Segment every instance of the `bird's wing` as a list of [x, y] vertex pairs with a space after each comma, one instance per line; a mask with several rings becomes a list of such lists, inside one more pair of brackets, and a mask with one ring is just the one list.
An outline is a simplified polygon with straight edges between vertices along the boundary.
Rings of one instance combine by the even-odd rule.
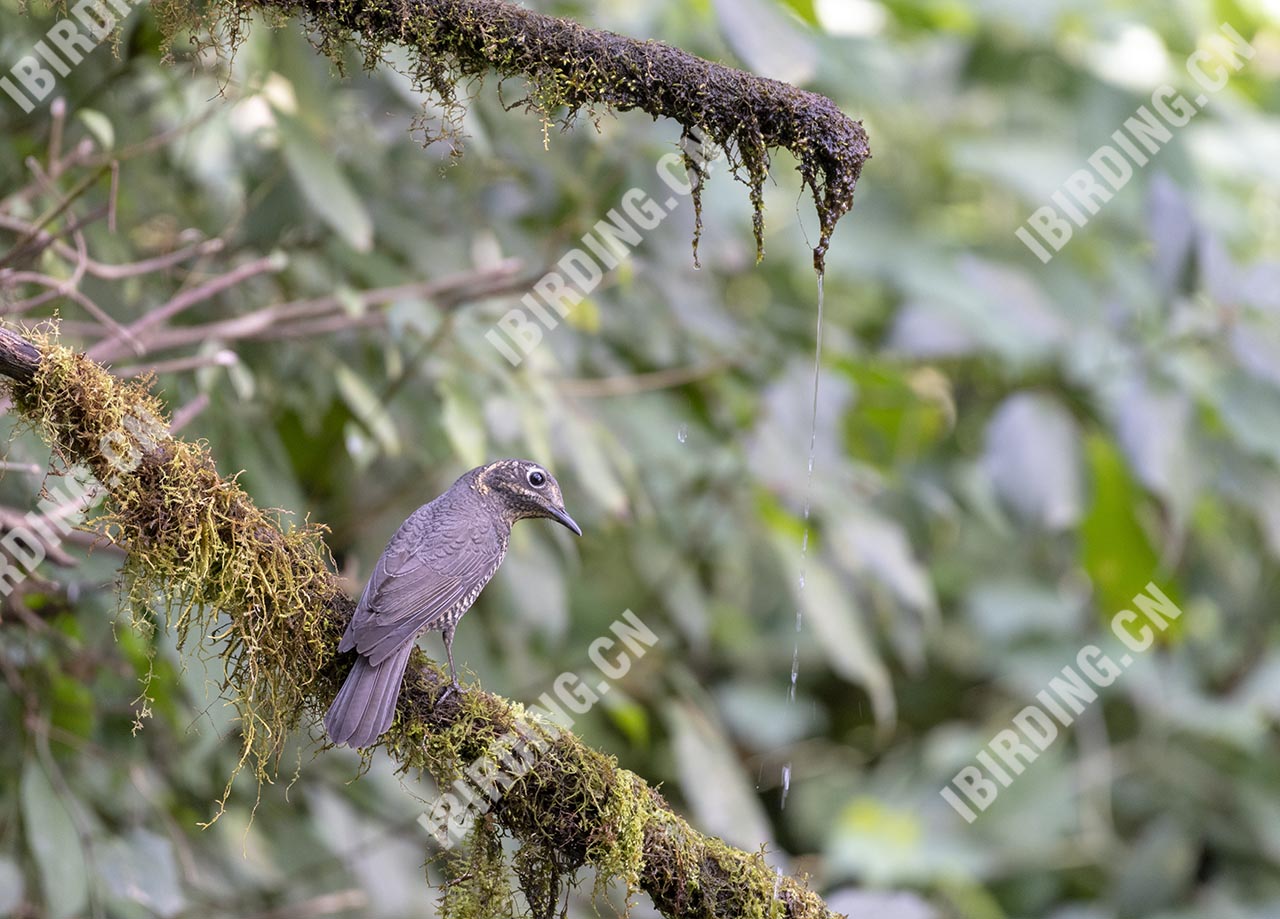
[[494, 574], [501, 559], [499, 535], [489, 521], [478, 521], [468, 514], [426, 514], [421, 520], [410, 519], [392, 540], [377, 563], [340, 649], [354, 648], [376, 665], [459, 605], [473, 599]]

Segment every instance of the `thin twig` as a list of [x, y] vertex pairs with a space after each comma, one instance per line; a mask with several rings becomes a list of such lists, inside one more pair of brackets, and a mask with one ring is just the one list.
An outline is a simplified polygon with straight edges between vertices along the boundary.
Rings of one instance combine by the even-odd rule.
[[16, 462], [5, 460], [0, 460], [0, 471], [14, 471], [23, 472], [36, 475], [43, 475], [45, 471], [44, 467], [34, 463], [28, 463]]
[[206, 392], [202, 392], [190, 401], [174, 411], [170, 425], [171, 431], [176, 433], [184, 428], [210, 405], [212, 397]]
[[155, 374], [184, 372], [212, 366], [228, 367], [238, 363], [239, 357], [235, 352], [228, 349], [221, 349], [215, 353], [198, 355], [147, 364], [132, 365], [112, 369], [115, 375], [126, 378], [149, 373]]
[[216, 115], [221, 110], [215, 106], [208, 106], [192, 120], [160, 133], [114, 152], [108, 151], [87, 161], [93, 165], [105, 165], [115, 161], [123, 162], [162, 149], [175, 139], [194, 130]]
[[0, 282], [11, 284], [27, 283], [52, 289], [60, 296], [69, 299], [78, 304], [103, 326], [127, 342], [135, 349], [140, 349], [141, 345], [128, 329], [123, 327], [93, 301], [69, 283], [34, 272], [16, 272], [8, 273], [0, 272]]
[[[216, 254], [225, 248], [225, 242], [218, 237], [201, 241], [159, 256], [134, 262], [115, 264], [104, 263], [89, 259], [85, 263], [86, 271], [89, 275], [106, 280], [119, 280], [158, 272], [194, 258]], [[41, 230], [37, 237], [42, 242], [51, 243], [55, 253], [68, 261], [75, 257], [74, 250]], [[32, 225], [17, 218], [0, 213], [0, 228], [21, 233], [32, 231]]]
[[60, 173], [61, 150], [66, 111], [66, 100], [60, 96], [52, 102], [50, 109], [51, 122], [50, 127], [50, 135], [47, 159], [50, 165], [50, 176], [56, 178]]
[[[50, 246], [56, 246], [62, 249], [61, 255], [69, 261], [75, 258], [74, 250], [59, 241], [60, 237], [70, 235], [97, 221], [107, 214], [106, 205], [93, 209], [84, 217], [64, 225], [52, 233], [42, 230], [35, 230], [33, 224], [24, 224], [25, 230], [32, 231], [26, 258], [33, 260]], [[19, 222], [0, 214], [0, 225], [11, 222]]]
[[10, 251], [0, 258], [0, 268], [7, 266], [19, 257], [24, 255], [37, 234], [66, 211], [69, 207], [107, 172], [107, 167], [101, 167], [75, 185], [70, 192], [52, 208], [35, 221], [29, 234], [20, 240]]
[[[353, 326], [385, 324], [385, 316], [379, 313], [363, 317], [347, 313], [343, 300], [335, 295], [318, 298], [274, 304], [237, 317], [203, 324], [158, 329], [143, 336], [142, 341], [148, 352], [162, 351], [211, 340], [228, 342], [247, 339], [293, 337], [326, 333]], [[519, 261], [509, 260], [491, 268], [428, 281], [371, 290], [354, 295], [362, 308], [371, 309], [388, 305], [402, 299], [431, 298], [446, 308], [454, 308], [471, 300], [524, 289], [528, 282], [521, 276]], [[330, 318], [336, 313], [346, 320], [334, 326], [312, 324], [297, 328], [304, 323]]]
[[[261, 274], [279, 271], [285, 266], [280, 256], [272, 255], [246, 263], [205, 283], [182, 292], [163, 305], [146, 313], [123, 331], [125, 336], [136, 341], [140, 333], [163, 323], [196, 305], [208, 300], [246, 280]], [[88, 350], [89, 356], [99, 360], [109, 360], [121, 353], [120, 344], [121, 334], [99, 343]], [[139, 343], [137, 353], [145, 353], [146, 349]]]
[[111, 164], [111, 181], [108, 199], [108, 212], [107, 217], [108, 231], [113, 234], [117, 232], [117, 207], [119, 188], [120, 175], [119, 160], [113, 160]]
[[[84, 138], [56, 164], [50, 164], [50, 170], [61, 174], [74, 166], [81, 165], [87, 162], [96, 149], [94, 142], [88, 138]], [[25, 186], [15, 191], [0, 201], [0, 211], [7, 210], [15, 204], [28, 201], [38, 196], [41, 190], [41, 186], [37, 181], [32, 181]]]
[[30, 525], [27, 512], [7, 506], [0, 506], [0, 530], [10, 533], [21, 531], [23, 535], [37, 540], [47, 560], [57, 566], [65, 568], [76, 566], [76, 560], [62, 549], [59, 541], [50, 540], [42, 535]]

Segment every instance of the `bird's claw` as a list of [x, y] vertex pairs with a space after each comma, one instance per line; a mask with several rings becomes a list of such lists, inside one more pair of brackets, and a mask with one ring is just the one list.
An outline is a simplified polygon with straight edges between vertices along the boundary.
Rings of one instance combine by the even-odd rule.
[[464, 694], [465, 690], [457, 681], [453, 681], [440, 695], [436, 701], [436, 706], [442, 703], [456, 692], [460, 695]]

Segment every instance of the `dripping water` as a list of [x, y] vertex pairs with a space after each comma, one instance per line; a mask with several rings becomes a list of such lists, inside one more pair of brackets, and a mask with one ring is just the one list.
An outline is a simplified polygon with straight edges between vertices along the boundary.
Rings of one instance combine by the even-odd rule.
[[676, 437], [679, 443], [683, 444], [687, 442], [688, 436], [688, 424], [681, 424], [678, 429]]
[[[793, 648], [793, 657], [788, 698], [789, 704], [794, 704], [796, 696], [796, 692], [799, 666], [798, 655], [798, 637]], [[797, 612], [797, 623], [799, 623], [800, 616]]]
[[[815, 462], [818, 423], [819, 385], [821, 363], [824, 308], [824, 273], [821, 269], [817, 273], [817, 317], [812, 385], [812, 396], [806, 479], [803, 495], [803, 534], [800, 555], [800, 565], [795, 620], [795, 632], [788, 698], [789, 707], [795, 705], [799, 671], [799, 637], [803, 622], [803, 595], [806, 583], [806, 571], [810, 526], [813, 474]], [[782, 789], [780, 807], [784, 810], [790, 788], [792, 764], [789, 760], [782, 767]]]

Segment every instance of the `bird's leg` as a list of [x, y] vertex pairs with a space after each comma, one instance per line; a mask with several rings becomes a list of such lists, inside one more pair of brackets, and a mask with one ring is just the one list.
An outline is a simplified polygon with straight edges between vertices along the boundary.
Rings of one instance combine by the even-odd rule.
[[450, 628], [443, 630], [442, 634], [447, 656], [451, 683], [449, 687], [443, 692], [437, 700], [437, 704], [443, 701], [456, 691], [461, 692], [461, 687], [456, 675], [456, 671], [452, 655], [452, 643], [454, 635], [454, 629]]

